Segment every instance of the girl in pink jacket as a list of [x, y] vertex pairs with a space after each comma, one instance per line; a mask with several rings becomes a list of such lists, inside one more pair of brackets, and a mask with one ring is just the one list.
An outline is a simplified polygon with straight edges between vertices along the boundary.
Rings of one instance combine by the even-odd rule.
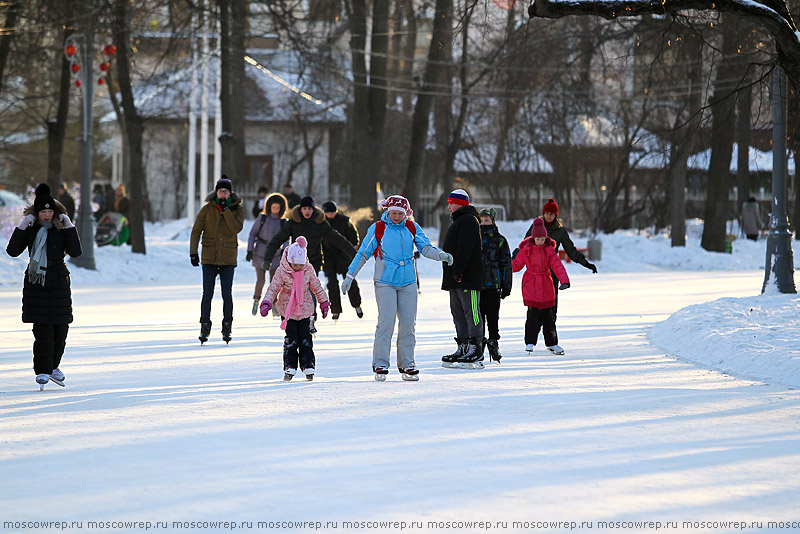
[[274, 304], [282, 318], [281, 328], [286, 332], [283, 349], [284, 371], [284, 380], [290, 381], [296, 373], [298, 365], [298, 355], [300, 367], [308, 380], [312, 380], [315, 372], [315, 359], [310, 328], [310, 317], [314, 315], [314, 304], [311, 293], [313, 291], [319, 301], [323, 319], [327, 316], [330, 306], [328, 296], [315, 273], [314, 267], [307, 260], [307, 242], [305, 237], [299, 236], [296, 241], [284, 250], [281, 261], [260, 305], [260, 314], [267, 317]]
[[555, 320], [555, 292], [551, 275], [551, 268], [561, 283], [558, 289], [563, 290], [570, 287], [568, 275], [556, 252], [555, 243], [547, 234], [543, 219], [535, 218], [530, 236], [520, 243], [519, 252], [512, 262], [513, 273], [526, 268], [522, 283], [523, 301], [528, 308], [525, 330], [526, 351], [532, 352], [537, 341], [540, 329], [543, 330], [546, 345], [552, 354], [564, 354], [564, 350], [559, 346]]

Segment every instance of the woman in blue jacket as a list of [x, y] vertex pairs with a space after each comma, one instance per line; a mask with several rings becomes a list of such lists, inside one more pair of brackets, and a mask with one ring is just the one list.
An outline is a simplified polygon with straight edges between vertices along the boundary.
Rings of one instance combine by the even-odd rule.
[[351, 263], [342, 286], [343, 295], [347, 293], [355, 277], [371, 256], [375, 257], [374, 281], [376, 298], [379, 316], [373, 347], [373, 371], [377, 381], [385, 380], [390, 364], [391, 340], [394, 332], [395, 318], [398, 318], [397, 363], [403, 380], [419, 380], [414, 358], [415, 338], [415, 325], [418, 297], [414, 264], [414, 253], [415, 247], [427, 258], [452, 264], [452, 256], [433, 246], [419, 225], [408, 218], [413, 214], [407, 199], [399, 195], [393, 195], [380, 202], [386, 210], [380, 220], [371, 225], [355, 257]]

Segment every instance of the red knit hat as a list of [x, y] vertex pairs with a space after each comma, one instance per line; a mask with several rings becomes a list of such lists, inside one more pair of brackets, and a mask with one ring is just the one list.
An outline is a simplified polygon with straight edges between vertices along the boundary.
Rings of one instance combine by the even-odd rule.
[[547, 237], [547, 232], [545, 226], [544, 221], [540, 216], [534, 219], [531, 233], [531, 237]]
[[558, 206], [557, 204], [553, 198], [549, 198], [547, 202], [545, 204], [542, 213], [549, 212], [554, 213], [557, 217], [558, 213]]
[[401, 211], [408, 217], [413, 216], [413, 210], [411, 209], [409, 201], [404, 197], [400, 195], [393, 195], [379, 202], [382, 207], [390, 211], [392, 210]]

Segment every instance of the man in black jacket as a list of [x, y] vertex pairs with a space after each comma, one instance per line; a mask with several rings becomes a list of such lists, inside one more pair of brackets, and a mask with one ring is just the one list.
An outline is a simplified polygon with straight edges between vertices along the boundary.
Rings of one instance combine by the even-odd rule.
[[483, 367], [483, 324], [480, 311], [480, 292], [483, 282], [482, 240], [478, 212], [470, 203], [469, 195], [462, 189], [456, 189], [448, 195], [447, 204], [453, 222], [447, 231], [442, 248], [444, 252], [452, 254], [454, 260], [451, 267], [443, 263], [443, 274], [442, 289], [450, 292], [450, 306], [456, 330], [457, 351], [442, 358], [444, 367]]
[[[338, 249], [328, 246], [323, 241], [323, 255], [324, 259], [323, 270], [328, 281], [327, 288], [331, 304], [332, 319], [337, 320], [343, 311], [339, 289], [338, 275], [346, 275], [349, 265], [349, 261], [346, 255], [342, 254]], [[348, 217], [338, 211], [336, 204], [332, 201], [323, 203], [322, 208], [328, 224], [341, 234], [358, 250], [360, 242], [358, 232]], [[361, 308], [361, 296], [357, 281], [354, 279], [348, 293], [349, 299], [359, 318], [363, 317], [363, 312]]]

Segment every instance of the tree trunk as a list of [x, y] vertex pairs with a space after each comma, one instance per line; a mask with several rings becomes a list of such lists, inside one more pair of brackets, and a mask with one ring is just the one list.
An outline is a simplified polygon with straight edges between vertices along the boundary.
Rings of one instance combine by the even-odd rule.
[[220, 139], [222, 150], [222, 172], [232, 180], [236, 190], [237, 183], [244, 184], [247, 180], [244, 119], [244, 91], [245, 72], [244, 67], [246, 21], [247, 9], [245, 0], [218, 0], [221, 31], [221, 78], [222, 92], [221, 96], [222, 132]]
[[729, 202], [730, 176], [730, 167], [735, 128], [735, 88], [731, 80], [738, 80], [736, 67], [727, 58], [735, 57], [737, 48], [737, 22], [734, 17], [724, 14], [722, 22], [722, 58], [718, 67], [714, 84], [714, 93], [709, 102], [712, 116], [711, 153], [706, 194], [706, 202], [704, 214], [704, 228], [700, 246], [706, 250], [716, 252], [724, 252], [725, 246], [726, 223], [730, 210]]
[[126, 141], [124, 149], [128, 157], [128, 164], [126, 180], [130, 197], [129, 221], [131, 249], [135, 253], [146, 254], [143, 201], [146, 180], [143, 162], [143, 122], [136, 108], [132, 89], [131, 78], [130, 23], [131, 15], [128, 10], [129, 0], [114, 0], [113, 38], [117, 46], [116, 69], [120, 92], [123, 117], [120, 122], [124, 128]]
[[[736, 139], [738, 148], [737, 167], [737, 206], [736, 215], [741, 214], [744, 202], [746, 202], [750, 195], [749, 151], [751, 134], [750, 130], [751, 114], [751, 87], [746, 87], [738, 93], [737, 102], [737, 110]], [[745, 80], [744, 84], [749, 86], [749, 80]]]
[[368, 72], [366, 65], [367, 8], [365, 0], [354, 0], [348, 5], [351, 34], [350, 42], [354, 83], [354, 99], [352, 115], [353, 137], [352, 151], [353, 163], [353, 174], [351, 182], [351, 208], [356, 209], [366, 207], [374, 209], [376, 205], [375, 185], [380, 175], [380, 161], [386, 115], [387, 91], [386, 75], [387, 71], [389, 0], [374, 0], [373, 6], [370, 68]]
[[440, 78], [440, 64], [445, 55], [452, 10], [452, 0], [436, 0], [432, 37], [423, 82], [418, 93], [412, 121], [409, 161], [407, 169], [405, 187], [405, 194], [412, 206], [418, 205], [428, 137], [431, 110], [435, 99], [436, 88]]
[[[60, 46], [56, 51], [56, 60], [60, 65], [59, 99], [55, 119], [48, 119], [46, 126], [47, 130], [48, 146], [48, 183], [52, 191], [57, 192], [62, 181], [62, 159], [64, 143], [68, 120], [70, 94], [72, 86], [71, 81], [70, 65]], [[62, 33], [62, 43], [75, 31], [69, 26], [64, 26]], [[67, 6], [66, 12], [71, 14], [71, 1]]]
[[14, 36], [16, 26], [19, 12], [21, 8], [21, 2], [15, 0], [11, 0], [7, 5], [3, 30], [0, 34], [0, 94], [2, 94], [4, 74], [5, 68], [10, 51], [11, 42]]
[[[417, 18], [412, 0], [402, 0], [404, 7], [404, 14], [406, 22], [405, 38], [402, 52], [403, 60], [401, 63], [401, 78], [409, 84], [409, 87], [413, 82], [413, 77], [414, 60], [416, 48], [417, 32]], [[404, 112], [411, 112], [411, 95], [410, 91], [403, 91], [400, 96], [403, 103], [402, 108]]]

